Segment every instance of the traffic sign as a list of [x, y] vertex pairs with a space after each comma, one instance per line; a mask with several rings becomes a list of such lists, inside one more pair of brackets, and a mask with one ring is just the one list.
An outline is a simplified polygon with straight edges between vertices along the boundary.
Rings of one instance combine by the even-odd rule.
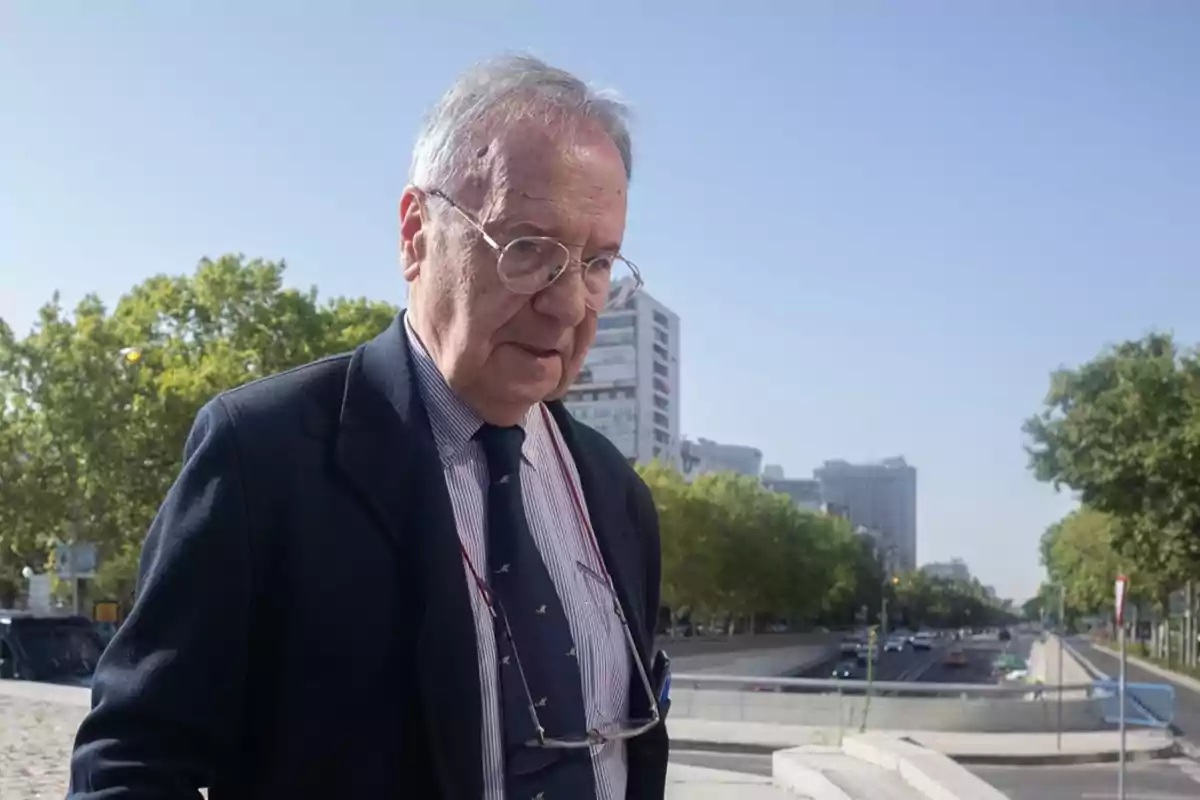
[[1118, 576], [1115, 582], [1115, 604], [1116, 622], [1118, 626], [1124, 625], [1124, 610], [1128, 587], [1128, 580], [1126, 576]]

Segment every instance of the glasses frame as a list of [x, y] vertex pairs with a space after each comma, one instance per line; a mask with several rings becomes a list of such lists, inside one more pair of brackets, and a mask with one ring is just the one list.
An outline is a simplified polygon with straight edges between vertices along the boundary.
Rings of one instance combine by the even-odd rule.
[[536, 736], [523, 743], [525, 747], [548, 749], [582, 749], [635, 738], [649, 731], [661, 722], [661, 712], [648, 675], [640, 657], [628, 622], [615, 591], [606, 578], [580, 561], [576, 561], [577, 568], [604, 589], [612, 602], [613, 610], [621, 624], [623, 635], [641, 684], [648, 698], [651, 718], [642, 720], [627, 720], [616, 723], [613, 729], [592, 728], [584, 732], [581, 738], [559, 738], [548, 736], [540, 721], [515, 640], [502, 605], [487, 585], [477, 578], [492, 616], [501, 622], [503, 633], [511, 650]]
[[[595, 259], [585, 260], [574, 257], [566, 244], [552, 237], [542, 236], [517, 236], [502, 246], [486, 230], [479, 221], [444, 192], [438, 189], [429, 189], [424, 192], [429, 196], [443, 200], [463, 218], [480, 236], [484, 242], [496, 255], [497, 273], [507, 288], [515, 294], [526, 296], [534, 295], [553, 284], [563, 275], [572, 264], [578, 265], [582, 273], [589, 269]], [[528, 242], [549, 243], [558, 246], [566, 255], [566, 264], [542, 286], [532, 291], [524, 291], [513, 288], [500, 269], [500, 265], [506, 252], [515, 245], [523, 241]], [[618, 251], [610, 255], [614, 262], [621, 262], [627, 266], [632, 274], [633, 287], [622, 296], [622, 303], [638, 293], [644, 285], [640, 269]], [[599, 313], [604, 311], [609, 305], [612, 284], [610, 279], [609, 289], [605, 294], [604, 301], [597, 307], [590, 299], [590, 294], [585, 290], [585, 304], [591, 309]]]

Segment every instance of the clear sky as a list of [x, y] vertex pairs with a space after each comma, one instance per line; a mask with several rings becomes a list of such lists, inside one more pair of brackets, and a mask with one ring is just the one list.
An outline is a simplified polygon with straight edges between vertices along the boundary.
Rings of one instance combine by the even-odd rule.
[[293, 284], [402, 302], [395, 214], [419, 117], [463, 67], [499, 51], [526, 50], [622, 92], [636, 107], [634, 186], [625, 250], [644, 270], [649, 292], [682, 315], [683, 433], [757, 446], [792, 475], [806, 475], [825, 458], [875, 459], [901, 453], [918, 467], [919, 559], [963, 557], [982, 580], [1019, 599], [1037, 588], [1037, 537], [1071, 505], [1027, 473], [1020, 423], [1039, 408], [1052, 368], [1086, 360], [1107, 344], [1160, 328], [1200, 342], [1200, 3], [1183, 0], [1027, 2], [453, 2], [49, 2], [0, 0], [0, 315], [21, 332], [56, 288], [72, 303], [89, 290], [111, 301], [150, 273], [188, 272], [200, 257], [232, 252], [287, 260]]

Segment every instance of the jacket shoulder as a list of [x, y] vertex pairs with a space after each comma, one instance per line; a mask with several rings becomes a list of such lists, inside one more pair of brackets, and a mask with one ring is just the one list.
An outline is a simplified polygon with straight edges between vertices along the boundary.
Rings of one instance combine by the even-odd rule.
[[232, 424], [239, 428], [242, 435], [258, 441], [296, 434], [300, 429], [319, 434], [335, 425], [340, 411], [351, 352], [328, 357], [273, 375], [259, 379], [219, 394], [209, 403], [221, 407]]

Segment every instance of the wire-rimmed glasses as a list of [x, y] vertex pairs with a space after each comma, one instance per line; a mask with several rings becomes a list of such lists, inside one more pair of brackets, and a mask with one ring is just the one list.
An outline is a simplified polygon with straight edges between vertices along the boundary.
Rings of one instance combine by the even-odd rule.
[[621, 625], [628, 652], [647, 698], [650, 714], [649, 718], [623, 720], [605, 723], [576, 734], [549, 736], [541, 724], [519, 653], [503, 608], [490, 590], [485, 592], [485, 599], [494, 616], [500, 620], [503, 633], [511, 650], [535, 734], [534, 738], [523, 743], [525, 747], [551, 749], [581, 749], [634, 738], [647, 732], [660, 723], [661, 713], [648, 675], [642, 663], [626, 617], [616, 594], [605, 577], [581, 562], [576, 562], [577, 567], [588, 581], [592, 582], [601, 592], [600, 596], [612, 604], [612, 610]]
[[579, 266], [585, 290], [585, 302], [590, 309], [600, 312], [610, 307], [621, 308], [643, 285], [640, 270], [619, 253], [602, 253], [583, 260], [574, 258], [566, 244], [554, 238], [542, 236], [517, 236], [501, 246], [474, 217], [439, 189], [429, 189], [427, 194], [445, 201], [480, 235], [482, 239], [497, 255], [497, 270], [503, 284], [515, 294], [533, 295], [551, 285], [574, 264]]

